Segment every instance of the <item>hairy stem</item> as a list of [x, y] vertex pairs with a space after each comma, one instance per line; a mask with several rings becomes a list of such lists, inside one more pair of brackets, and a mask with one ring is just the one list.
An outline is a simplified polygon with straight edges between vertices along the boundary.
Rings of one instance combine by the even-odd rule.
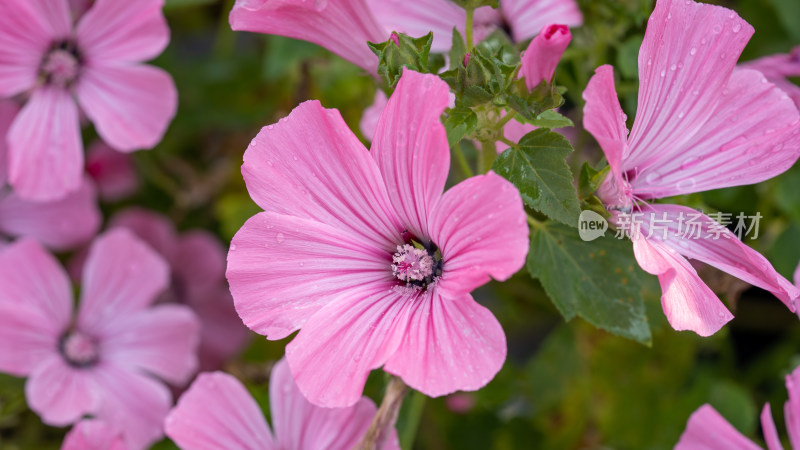
[[465, 31], [467, 52], [471, 52], [474, 46], [473, 41], [473, 29], [474, 9], [468, 8], [466, 11], [466, 27]]
[[395, 424], [403, 399], [410, 388], [398, 377], [392, 375], [381, 404], [366, 434], [357, 447], [359, 450], [376, 450], [382, 447], [385, 440], [389, 435], [389, 431]]

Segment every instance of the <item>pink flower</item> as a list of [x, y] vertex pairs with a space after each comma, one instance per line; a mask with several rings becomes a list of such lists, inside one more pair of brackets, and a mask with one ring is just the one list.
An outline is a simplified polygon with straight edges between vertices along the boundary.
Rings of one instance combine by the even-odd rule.
[[528, 89], [532, 89], [544, 81], [551, 84], [556, 67], [572, 38], [569, 28], [565, 25], [554, 25], [546, 25], [541, 31], [531, 42], [522, 57], [520, 73], [525, 79]]
[[[765, 258], [744, 244], [732, 233], [708, 217], [684, 206], [646, 203], [647, 200], [763, 181], [789, 169], [800, 154], [800, 115], [791, 100], [755, 70], [735, 69], [736, 61], [754, 29], [732, 11], [721, 7], [681, 0], [659, 0], [650, 18], [639, 56], [640, 89], [638, 110], [631, 134], [627, 137], [626, 118], [616, 97], [612, 66], [599, 67], [583, 95], [585, 100], [584, 125], [600, 144], [612, 169], [598, 193], [619, 229], [632, 222], [631, 213], [640, 213], [642, 239], [633, 239], [636, 259], [644, 270], [658, 276], [663, 291], [662, 305], [670, 323], [675, 330], [691, 330], [703, 336], [713, 334], [732, 318], [731, 314], [699, 277], [686, 258], [704, 262], [774, 294], [793, 311], [800, 291], [776, 272]], [[687, 233], [687, 218], [694, 218], [693, 232]]]
[[793, 49], [789, 54], [778, 54], [764, 57], [741, 64], [740, 67], [748, 68], [757, 70], [763, 73], [766, 78], [788, 94], [793, 100], [798, 107], [800, 107], [800, 86], [787, 79], [790, 77], [800, 77], [800, 46]]
[[98, 140], [91, 144], [87, 152], [86, 170], [96, 183], [101, 198], [107, 201], [117, 201], [129, 197], [139, 188], [139, 181], [131, 155], [116, 151], [102, 141]]
[[170, 220], [156, 213], [142, 209], [130, 208], [119, 213], [110, 219], [109, 228], [127, 228], [162, 256], [170, 267], [172, 275], [168, 289], [161, 296], [162, 301], [186, 305], [193, 310], [201, 324], [200, 342], [198, 350], [199, 370], [215, 370], [244, 348], [251, 334], [236, 313], [225, 277], [225, 250], [217, 238], [205, 230], [193, 230], [178, 234]]
[[160, 54], [169, 41], [169, 32], [161, 10], [163, 0], [122, 1], [118, 0], [99, 0], [74, 24], [70, 12], [68, 0], [5, 0], [0, 5], [0, 97], [9, 97], [24, 93], [30, 97], [12, 125], [7, 138], [10, 183], [21, 197], [39, 200], [55, 200], [79, 187], [83, 170], [83, 153], [80, 131], [78, 105], [94, 124], [100, 137], [115, 149], [124, 152], [153, 147], [160, 140], [176, 109], [176, 91], [171, 77], [163, 70], [139, 63]]
[[[729, 423], [708, 403], [697, 409], [690, 417], [685, 430], [674, 450], [757, 450], [761, 448], [739, 432]], [[800, 450], [800, 368], [796, 368], [790, 375], [786, 376], [786, 382], [789, 398], [784, 407], [786, 426], [792, 448]], [[772, 415], [769, 402], [762, 409], [761, 422], [765, 440], [769, 450], [783, 450]]]
[[[264, 127], [245, 152], [242, 172], [251, 196], [265, 211], [249, 219], [233, 239], [229, 252], [227, 275], [238, 313], [248, 327], [270, 339], [283, 339], [297, 330], [301, 331], [287, 347], [287, 360], [301, 392], [314, 404], [333, 407], [350, 406], [359, 400], [368, 372], [383, 365], [385, 370], [402, 378], [409, 386], [433, 397], [461, 390], [477, 390], [491, 380], [505, 360], [506, 350], [504, 331], [489, 310], [475, 302], [468, 292], [492, 279], [505, 280], [523, 265], [529, 244], [526, 218], [519, 193], [509, 182], [494, 173], [473, 177], [442, 193], [449, 171], [450, 153], [440, 116], [448, 103], [449, 87], [437, 77], [406, 70], [380, 119], [371, 151], [367, 151], [345, 124], [337, 110], [324, 110], [317, 101], [304, 102], [279, 123]], [[422, 266], [418, 249], [424, 248], [434, 264]]]
[[189, 309], [178, 305], [161, 305], [150, 307], [157, 294], [166, 287], [169, 275], [168, 267], [155, 253], [125, 230], [114, 230], [96, 239], [90, 250], [83, 276], [81, 299], [77, 311], [73, 310], [72, 290], [67, 275], [55, 259], [33, 240], [23, 239], [5, 248], [0, 255], [0, 371], [28, 378], [25, 389], [28, 404], [48, 425], [63, 426], [77, 422], [85, 415], [90, 415], [124, 431], [126, 443], [133, 448], [143, 447], [162, 436], [162, 423], [171, 403], [169, 390], [159, 379], [176, 384], [184, 382], [196, 368], [197, 321]]
[[85, 419], [76, 424], [66, 436], [61, 448], [61, 450], [127, 450], [130, 448], [125, 442], [123, 434], [108, 424], [102, 421], [94, 419]]
[[[165, 420], [166, 434], [183, 449], [225, 450], [235, 448], [258, 450], [285, 449], [309, 449], [348, 450], [354, 448], [365, 434], [376, 411], [374, 403], [368, 398], [362, 397], [351, 407], [334, 409], [315, 406], [306, 400], [295, 385], [285, 359], [274, 365], [270, 378], [269, 392], [270, 408], [274, 432], [272, 433], [258, 405], [245, 388], [236, 378], [222, 372], [200, 374]], [[396, 432], [392, 430], [381, 449], [399, 449]]]

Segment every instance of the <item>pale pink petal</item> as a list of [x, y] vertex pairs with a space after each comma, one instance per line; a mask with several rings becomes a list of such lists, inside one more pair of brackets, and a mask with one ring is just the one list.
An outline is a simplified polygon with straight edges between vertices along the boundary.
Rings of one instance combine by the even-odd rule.
[[658, 2], [649, 20], [638, 60], [640, 85], [637, 112], [629, 141], [629, 154], [624, 155], [628, 168], [650, 166], [666, 159], [701, 130], [708, 130], [706, 122], [715, 115], [715, 106], [722, 97], [740, 54], [755, 30], [732, 10], [713, 5], [684, 0], [663, 0]]
[[20, 108], [12, 100], [4, 100], [0, 99], [0, 185], [5, 184], [7, 173], [7, 152], [6, 135], [11, 126]]
[[93, 415], [123, 432], [127, 446], [132, 449], [147, 448], [155, 442], [163, 437], [163, 423], [172, 403], [170, 392], [163, 383], [145, 375], [129, 371], [111, 364], [101, 364], [93, 371], [96, 385], [96, 392], [100, 400], [97, 411]]
[[757, 70], [763, 73], [765, 77], [792, 98], [796, 105], [800, 106], [800, 86], [787, 79], [790, 77], [796, 77], [800, 76], [800, 46], [793, 48], [792, 53], [766, 56], [755, 60], [740, 64], [740, 66]]
[[67, 38], [71, 31], [71, 20], [66, 0], [5, 0], [0, 3], [0, 96], [9, 97], [33, 87], [37, 81], [38, 71], [43, 57], [54, 41]]
[[325, 109], [316, 101], [307, 101], [296, 107], [288, 117], [275, 124], [264, 127], [245, 152], [242, 172], [250, 194], [254, 201], [267, 212], [274, 212], [313, 219], [349, 233], [393, 253], [395, 245], [402, 243], [401, 235], [403, 230], [391, 205], [377, 165], [369, 153], [346, 125], [338, 111]]
[[792, 373], [786, 376], [786, 386], [789, 398], [784, 407], [785, 422], [791, 445], [795, 449], [800, 448], [800, 368], [795, 368]]
[[434, 294], [420, 296], [412, 305], [407, 319], [408, 325], [401, 345], [385, 364], [385, 371], [399, 376], [411, 387], [431, 397], [436, 397], [462, 390], [470, 391], [480, 389], [490, 381], [502, 367], [506, 357], [506, 339], [501, 325], [488, 309], [480, 305], [468, 294], [450, 299]]
[[436, 289], [446, 296], [453, 295], [458, 297], [493, 279], [504, 281], [519, 270], [524, 264], [529, 247], [528, 238], [529, 230], [523, 205], [518, 190], [509, 182], [493, 172], [464, 180], [445, 193], [435, 207], [431, 218], [432, 240], [441, 252], [443, 261], [443, 272]]
[[102, 421], [94, 419], [86, 419], [75, 425], [67, 434], [60, 450], [130, 450], [124, 441], [122, 432]]
[[[648, 223], [651, 219], [668, 220], [668, 224], [659, 223], [655, 226], [659, 229], [652, 231], [652, 238], [662, 240], [664, 244], [687, 258], [698, 260], [715, 267], [757, 287], [770, 291], [783, 302], [790, 310], [795, 311], [794, 299], [800, 296], [800, 290], [782, 276], [778, 274], [766, 258], [739, 240], [735, 234], [709, 217], [687, 207], [667, 204], [652, 204], [644, 214], [644, 231], [649, 233], [653, 225]], [[665, 239], [663, 229], [666, 225], [667, 230]]]
[[76, 32], [77, 41], [87, 64], [91, 66], [145, 61], [159, 55], [169, 42], [169, 30], [162, 12], [164, 0], [96, 0], [77, 25]]
[[710, 405], [706, 404], [702, 406], [691, 415], [688, 421], [687, 426], [674, 450], [761, 450], [758, 446], [744, 436], [729, 423]]
[[58, 250], [73, 248], [91, 239], [98, 230], [102, 217], [96, 201], [96, 193], [91, 181], [85, 178], [78, 190], [59, 200], [48, 202], [36, 202], [23, 199], [13, 193], [4, 196], [0, 193], [0, 232], [12, 236], [26, 236], [34, 238], [43, 244]]
[[641, 268], [650, 274], [657, 275], [662, 289], [661, 303], [665, 314], [671, 326], [676, 330], [691, 330], [701, 336], [711, 336], [734, 317], [725, 307], [719, 299], [701, 279], [688, 261], [664, 243], [639, 237], [633, 240], [635, 257]]
[[133, 371], [142, 371], [147, 372], [174, 385], [183, 385], [196, 370], [198, 363], [196, 354], [199, 337], [199, 323], [193, 312], [187, 306], [171, 304], [161, 304], [145, 310], [113, 317], [94, 332], [102, 343], [103, 360]]
[[130, 207], [114, 215], [109, 221], [109, 228], [125, 228], [131, 231], [137, 237], [145, 242], [154, 250], [164, 257], [167, 262], [171, 262], [177, 250], [179, 238], [171, 221], [166, 217], [153, 211], [137, 207]]
[[604, 185], [604, 192], [600, 197], [622, 203], [626, 195], [626, 190], [622, 183], [623, 179], [623, 156], [627, 149], [627, 136], [626, 117], [620, 105], [615, 88], [613, 66], [603, 65], [596, 69], [595, 74], [590, 80], [582, 95], [585, 102], [583, 127], [591, 133], [600, 145], [608, 161], [614, 179], [607, 179]]
[[77, 189], [81, 184], [83, 168], [83, 151], [77, 106], [67, 91], [50, 87], [42, 87], [35, 90], [28, 101], [14, 121], [7, 135], [8, 169], [9, 182], [21, 197], [39, 201], [49, 201], [62, 198], [68, 193]]
[[181, 289], [184, 295], [183, 301], [193, 307], [195, 300], [202, 297], [217, 286], [225, 282], [226, 260], [226, 252], [218, 238], [208, 231], [202, 230], [194, 230], [184, 233], [179, 239], [170, 263], [173, 268], [173, 284], [182, 283]]
[[761, 423], [765, 441], [769, 450], [783, 450], [783, 448], [772, 415], [769, 403], [766, 403], [761, 414]]
[[199, 371], [214, 370], [220, 367], [228, 360], [245, 348], [251, 336], [250, 332], [238, 315], [234, 307], [233, 299], [229, 291], [227, 284], [223, 282], [220, 286], [206, 293], [201, 297], [193, 298], [190, 305], [200, 321], [201, 325], [201, 332], [198, 353]]
[[416, 294], [403, 294], [398, 287], [393, 290], [391, 282], [382, 286], [366, 287], [342, 294], [314, 314], [303, 326], [300, 332], [286, 348], [286, 356], [293, 375], [301, 392], [313, 404], [325, 407], [349, 407], [359, 402], [368, 375], [371, 370], [380, 367], [393, 354], [400, 344], [408, 319], [408, 311], [419, 299]]
[[795, 286], [800, 287], [800, 264], [798, 264], [798, 266], [795, 270], [793, 276], [793, 281], [795, 285]]
[[403, 74], [385, 108], [378, 123], [371, 149], [383, 177], [391, 200], [405, 228], [417, 239], [426, 239], [432, 231], [428, 223], [433, 207], [443, 191], [450, 166], [450, 153], [445, 130], [440, 118], [449, 101], [449, 87], [435, 75], [418, 73], [404, 68]]
[[465, 10], [449, 0], [410, 0], [398, 1], [376, 0], [365, 0], [377, 20], [388, 33], [394, 31], [406, 34], [413, 37], [421, 37], [433, 31], [434, 40], [431, 48], [433, 52], [441, 53], [449, 51], [452, 44], [452, 31], [455, 26], [463, 36], [466, 17]]
[[300, 2], [295, 0], [237, 0], [230, 14], [230, 26], [235, 30], [279, 35], [311, 42], [320, 45], [370, 72], [375, 72], [378, 64], [378, 59], [367, 46], [367, 42], [379, 43], [387, 40], [390, 33], [382, 28], [373, 16], [364, 0], [321, 0]]
[[54, 354], [39, 362], [27, 380], [25, 387], [26, 399], [31, 409], [38, 414], [45, 423], [54, 426], [64, 426], [76, 422], [84, 415], [94, 413], [97, 409], [99, 402], [103, 401], [103, 395], [98, 391], [94, 378], [93, 369], [76, 368], [71, 366], [58, 354]]
[[[315, 406], [308, 401], [297, 388], [287, 363], [283, 358], [273, 367], [270, 377], [270, 408], [275, 438], [281, 447], [299, 450], [314, 450], [318, 449], [347, 450], [355, 448], [366, 432], [377, 410], [376, 406], [369, 398], [363, 397], [353, 406], [346, 408], [326, 408]], [[393, 432], [386, 441], [397, 442]], [[383, 449], [399, 447], [384, 444]]]
[[102, 141], [97, 140], [88, 148], [86, 159], [86, 170], [96, 183], [101, 198], [107, 201], [118, 201], [131, 195], [139, 188], [139, 180], [134, 163], [130, 155], [114, 150]]
[[[17, 309], [27, 317], [38, 317], [29, 325], [42, 333], [41, 337], [55, 343], [59, 335], [66, 330], [72, 315], [72, 289], [66, 273], [54, 257], [47, 252], [39, 243], [31, 239], [23, 239], [4, 248], [0, 255], [0, 306]], [[17, 331], [26, 334], [35, 330], [24, 330], [24, 323], [17, 323]], [[33, 360], [19, 369], [25, 371], [32, 369]], [[33, 336], [28, 336], [32, 344], [34, 343]], [[8, 345], [13, 343], [4, 340]]]
[[575, 0], [501, 0], [500, 5], [503, 16], [511, 29], [514, 40], [520, 42], [530, 38], [538, 34], [546, 24], [556, 23], [562, 24], [572, 27], [581, 25], [583, 21], [582, 15]]
[[393, 280], [391, 269], [391, 254], [332, 227], [305, 219], [272, 213], [260, 213], [249, 219], [233, 238], [228, 256], [227, 276], [237, 311], [247, 327], [272, 339], [282, 339], [301, 327], [306, 320], [340, 293], [351, 292], [376, 285], [387, 285]]
[[550, 24], [545, 26], [541, 31], [531, 42], [522, 56], [520, 71], [520, 75], [524, 77], [528, 89], [533, 89], [543, 81], [551, 84], [556, 67], [572, 38], [569, 28], [565, 25]]
[[776, 176], [791, 167], [800, 155], [800, 114], [792, 100], [784, 93], [766, 80], [761, 73], [748, 69], [737, 69], [733, 74], [711, 116], [698, 133], [682, 145], [669, 148], [656, 164], [638, 168], [636, 179], [632, 183], [635, 193], [645, 198], [671, 196], [732, 186], [757, 183]]
[[364, 110], [359, 125], [360, 130], [362, 134], [368, 141], [373, 141], [378, 122], [387, 103], [388, 99], [386, 95], [382, 90], [378, 89], [375, 94], [373, 102], [369, 107]]
[[40, 365], [42, 361], [53, 355], [58, 355], [60, 337], [64, 330], [50, 327], [48, 322], [34, 306], [10, 301], [6, 302], [5, 294], [0, 292], [0, 371], [9, 374], [22, 377], [29, 375]]
[[160, 142], [177, 109], [177, 91], [171, 76], [162, 69], [147, 65], [109, 66], [104, 65], [86, 68], [74, 91], [83, 110], [95, 126], [100, 137], [114, 149], [126, 152], [153, 147]]
[[234, 448], [245, 450], [269, 450], [277, 448], [269, 428], [259, 407], [243, 385], [236, 378], [222, 372], [200, 374], [188, 390], [183, 394], [165, 420], [165, 429], [167, 436], [185, 450], [226, 450]]
[[78, 321], [79, 325], [87, 331], [99, 328], [114, 318], [142, 310], [154, 301], [157, 295], [166, 288], [169, 280], [169, 268], [162, 258], [126, 229], [113, 229], [95, 239], [91, 247], [83, 271], [82, 293]]

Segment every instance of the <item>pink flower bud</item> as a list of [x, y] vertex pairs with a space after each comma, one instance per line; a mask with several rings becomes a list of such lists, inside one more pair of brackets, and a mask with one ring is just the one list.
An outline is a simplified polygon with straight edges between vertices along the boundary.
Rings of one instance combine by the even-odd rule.
[[400, 43], [399, 40], [399, 36], [396, 32], [392, 32], [390, 36], [390, 40], [397, 46], [399, 47]]
[[466, 67], [468, 65], [471, 55], [470, 53], [466, 53], [464, 56], [463, 63], [464, 67]]
[[556, 67], [572, 37], [569, 28], [565, 25], [547, 25], [542, 30], [531, 42], [522, 57], [522, 64], [520, 74], [525, 77], [527, 88], [532, 89], [544, 80], [551, 82]]

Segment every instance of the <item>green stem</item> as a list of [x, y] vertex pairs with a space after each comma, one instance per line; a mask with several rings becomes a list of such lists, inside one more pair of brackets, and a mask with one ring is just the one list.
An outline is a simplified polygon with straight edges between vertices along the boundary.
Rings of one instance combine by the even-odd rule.
[[467, 52], [472, 52], [474, 44], [473, 43], [473, 29], [474, 9], [468, 8], [466, 11], [466, 27], [465, 31], [466, 39]]
[[214, 55], [219, 58], [227, 58], [232, 54], [235, 44], [236, 35], [231, 28], [228, 18], [228, 14], [233, 8], [235, 0], [225, 0], [223, 7], [223, 14], [220, 15], [219, 21], [217, 27], [217, 34], [216, 41], [214, 45]]
[[466, 178], [471, 178], [474, 174], [461, 148], [459, 143], [455, 143], [452, 148], [457, 161], [460, 167]]
[[529, 215], [527, 215], [527, 220], [530, 226], [535, 229], [540, 229], [545, 227], [544, 223], [536, 219]]
[[481, 141], [481, 149], [478, 162], [478, 169], [481, 174], [488, 172], [491, 168], [494, 161], [496, 159], [497, 153], [496, 145], [494, 141]]
[[504, 137], [500, 137], [497, 139], [504, 143], [510, 147], [515, 148], [519, 148], [519, 144], [508, 139]]
[[495, 129], [500, 130], [510, 121], [517, 115], [517, 111], [510, 111], [497, 122], [495, 126]]
[[414, 443], [426, 400], [426, 396], [416, 391], [412, 391], [407, 402], [402, 412], [403, 414], [401, 420], [404, 427], [401, 432], [400, 439], [400, 447], [404, 449], [411, 449]]

